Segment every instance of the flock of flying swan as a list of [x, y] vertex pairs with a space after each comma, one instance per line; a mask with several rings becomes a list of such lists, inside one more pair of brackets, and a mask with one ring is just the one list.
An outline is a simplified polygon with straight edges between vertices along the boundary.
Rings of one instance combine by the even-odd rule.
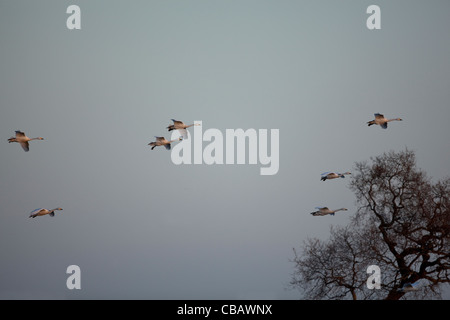
[[[311, 212], [311, 215], [316, 216], [321, 216], [330, 215], [334, 216], [336, 212], [341, 211], [345, 211], [349, 210], [347, 208], [343, 208], [332, 210], [327, 207], [315, 207], [318, 211]], [[324, 181], [339, 178], [345, 178], [345, 175], [349, 175], [352, 173], [348, 172], [343, 173], [329, 172], [325, 172], [321, 174], [321, 179], [319, 180]]]
[[[148, 145], [152, 146], [151, 151], [157, 146], [164, 146], [167, 150], [171, 150], [171, 142], [180, 141], [188, 138], [187, 128], [198, 124], [187, 125], [180, 121], [173, 119], [172, 118], [173, 124], [167, 127], [168, 131], [177, 130], [180, 132], [181, 136], [177, 139], [170, 141], [161, 136], [155, 136], [156, 141], [148, 143]], [[35, 140], [45, 140], [41, 137], [31, 138], [27, 137], [24, 132], [17, 130], [15, 132], [15, 136], [8, 139], [8, 143], [15, 142], [19, 143], [25, 152], [29, 152], [29, 142]], [[379, 113], [374, 113], [375, 119], [367, 122], [368, 126], [375, 125], [379, 125], [383, 129], [387, 129], [388, 122], [395, 121], [402, 121], [401, 118], [388, 119]], [[34, 218], [40, 216], [48, 215], [51, 217], [55, 217], [55, 211], [60, 211], [64, 209], [58, 207], [50, 210], [43, 208], [36, 209], [31, 212], [29, 218]], [[327, 207], [314, 207], [318, 210], [310, 213], [314, 216], [323, 216], [330, 215], [334, 216], [337, 211], [348, 211], [348, 208], [343, 208], [332, 210]], [[321, 174], [320, 180], [323, 181], [339, 178], [345, 178], [345, 175], [350, 175], [350, 172], [338, 173], [340, 172], [325, 172]], [[419, 280], [418, 282], [405, 284], [399, 291], [405, 292], [418, 290], [419, 284]]]
[[[151, 150], [158, 146], [164, 146], [167, 150], [171, 150], [171, 142], [180, 141], [188, 138], [187, 128], [201, 124], [195, 124], [185, 125], [182, 121], [171, 119], [174, 123], [167, 127], [168, 131], [178, 130], [181, 135], [178, 139], [172, 140], [168, 140], [161, 136], [155, 136], [156, 141], [150, 142], [148, 145], [152, 146]], [[15, 131], [15, 136], [8, 139], [8, 143], [15, 142], [19, 143], [25, 152], [29, 152], [29, 142], [35, 140], [45, 140], [41, 137], [31, 138], [27, 137], [25, 133], [19, 130]], [[379, 113], [374, 113], [375, 119], [367, 122], [368, 126], [375, 125], [380, 125], [381, 128], [386, 129], [388, 122], [395, 121], [402, 121], [402, 118], [388, 119]], [[52, 217], [55, 215], [55, 211], [63, 210], [61, 207], [49, 210], [44, 208], [39, 208], [32, 211], [29, 217], [34, 218], [40, 216], [48, 215]], [[349, 209], [343, 208], [332, 210], [327, 207], [316, 207], [317, 211], [311, 212], [311, 215], [316, 216], [334, 215], [337, 211], [346, 211]], [[349, 172], [340, 173], [334, 172], [325, 172], [321, 174], [321, 181], [324, 181], [339, 178], [345, 178], [345, 175], [352, 174]]]
[[172, 140], [169, 141], [162, 136], [155, 136], [156, 140], [157, 141], [151, 142], [148, 145], [152, 146], [151, 150], [152, 150], [157, 146], [164, 146], [167, 150], [171, 150], [171, 143], [176, 141], [180, 141], [188, 138], [188, 134], [187, 129], [188, 128], [195, 125], [201, 125], [199, 124], [195, 124], [187, 125], [185, 124], [181, 121], [173, 119], [172, 118], [173, 124], [168, 126], [167, 128], [169, 132], [173, 130], [177, 130], [179, 131], [181, 135], [178, 139]]
[[[375, 125], [379, 125], [383, 129], [387, 129], [388, 125], [388, 122], [395, 121], [402, 121], [402, 119], [400, 118], [388, 119], [383, 115], [379, 113], [374, 114], [375, 119], [367, 122], [368, 126]], [[343, 208], [338, 209], [334, 210], [331, 210], [327, 207], [314, 207], [318, 211], [311, 212], [311, 215], [316, 216], [335, 215], [336, 212], [341, 211], [346, 211], [349, 209]], [[350, 175], [350, 172], [339, 173], [333, 172], [325, 172], [321, 174], [321, 181], [324, 181], [339, 178], [345, 178], [345, 175]]]
[[[38, 140], [43, 140], [45, 139], [41, 137], [31, 138], [27, 137], [25, 133], [19, 130], [15, 131], [15, 137], [12, 137], [8, 139], [8, 143], [15, 142], [19, 143], [25, 152], [29, 152], [29, 141]], [[63, 209], [59, 207], [54, 209], [49, 210], [44, 208], [40, 208], [33, 210], [30, 214], [29, 218], [34, 218], [38, 216], [49, 215], [52, 217], [55, 215], [54, 211], [59, 210], [63, 210]]]
[[[167, 127], [168, 131], [177, 130], [180, 132], [181, 136], [177, 139], [169, 141], [162, 136], [155, 136], [156, 141], [148, 143], [148, 145], [152, 146], [151, 151], [157, 146], [164, 146], [167, 150], [171, 150], [171, 142], [180, 141], [188, 138], [187, 128], [198, 124], [187, 125], [180, 121], [173, 119], [172, 118], [173, 124]], [[15, 132], [15, 136], [8, 139], [8, 143], [15, 142], [19, 143], [25, 152], [29, 152], [29, 141], [38, 140], [44, 140], [42, 137], [32, 138], [27, 137], [24, 132], [17, 130]], [[395, 121], [402, 121], [402, 118], [388, 119], [379, 113], [374, 113], [375, 119], [367, 122], [368, 126], [375, 125], [379, 125], [383, 129], [387, 129], [388, 122]], [[36, 209], [31, 212], [29, 218], [34, 218], [40, 216], [49, 215], [50, 217], [54, 217], [56, 211], [60, 211], [64, 209], [58, 207], [50, 210], [43, 208]], [[334, 216], [337, 211], [348, 211], [348, 208], [341, 208], [332, 210], [327, 207], [314, 207], [318, 210], [310, 213], [314, 216], [323, 216], [330, 215]], [[323, 181], [339, 178], [345, 178], [345, 175], [350, 175], [350, 172], [338, 173], [340, 172], [325, 172], [321, 174], [320, 180]], [[404, 292], [405, 292], [418, 290], [419, 284], [419, 280], [415, 283], [408, 283], [398, 290]]]

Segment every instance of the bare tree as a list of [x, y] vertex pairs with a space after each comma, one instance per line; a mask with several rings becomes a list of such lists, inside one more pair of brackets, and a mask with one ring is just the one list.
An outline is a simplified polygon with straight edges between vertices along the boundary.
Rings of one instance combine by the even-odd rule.
[[[407, 150], [399, 152], [390, 152], [371, 159], [371, 163], [365, 162], [356, 163], [350, 186], [356, 197], [358, 208], [349, 226], [330, 229], [330, 240], [308, 239], [305, 243], [301, 254], [294, 253], [295, 270], [291, 282], [292, 287], [304, 289], [306, 299], [376, 299], [437, 298], [441, 296], [442, 285], [450, 282], [450, 178], [433, 183], [424, 172], [417, 168], [414, 152]], [[366, 283], [368, 276], [366, 270], [369, 265], [376, 265], [381, 269], [381, 289], [368, 289]], [[412, 293], [401, 290], [406, 283], [414, 283], [421, 279], [421, 288]]]

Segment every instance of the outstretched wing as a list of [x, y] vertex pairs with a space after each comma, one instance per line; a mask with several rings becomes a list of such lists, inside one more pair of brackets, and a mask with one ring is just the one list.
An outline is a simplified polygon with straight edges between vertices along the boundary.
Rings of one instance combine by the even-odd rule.
[[171, 144], [169, 143], [170, 144], [166, 144], [164, 145], [167, 150], [171, 150]]
[[376, 119], [383, 119], [384, 117], [385, 116], [379, 113], [375, 113], [374, 115]]
[[380, 126], [382, 127], [380, 128], [387, 129], [388, 125], [388, 123], [386, 122], [384, 124], [383, 122]]
[[43, 210], [45, 210], [43, 208], [40, 208], [36, 209], [31, 212], [30, 211], [30, 215], [34, 215], [37, 214]]
[[174, 123], [175, 124], [181, 124], [182, 126], [183, 122], [182, 121], [174, 120], [176, 119], [171, 119]]
[[15, 130], [16, 137], [25, 137], [25, 133], [18, 130], [16, 132]]
[[27, 152], [29, 151], [29, 145], [28, 141], [23, 141], [25, 142], [20, 142], [20, 144], [24, 151]]

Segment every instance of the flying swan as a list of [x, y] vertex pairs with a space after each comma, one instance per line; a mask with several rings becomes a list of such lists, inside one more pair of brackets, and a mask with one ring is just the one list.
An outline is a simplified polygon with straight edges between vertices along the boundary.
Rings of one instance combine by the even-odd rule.
[[321, 181], [326, 181], [328, 179], [343, 178], [345, 178], [345, 175], [349, 175], [351, 174], [350, 172], [340, 173], [329, 172], [325, 172], [321, 174]]
[[334, 210], [331, 210], [327, 207], [316, 207], [314, 208], [319, 210], [318, 211], [312, 212], [311, 211], [311, 215], [315, 216], [319, 216], [332, 215], [334, 216], [336, 212], [341, 211], [346, 211], [349, 209], [343, 208], [338, 209]]
[[15, 137], [12, 137], [8, 139], [8, 143], [15, 142], [19, 143], [25, 152], [28, 152], [29, 150], [29, 141], [36, 140], [44, 140], [42, 137], [32, 138], [31, 139], [25, 135], [25, 133], [18, 130], [19, 131], [15, 131], [16, 135]]
[[149, 143], [148, 145], [152, 146], [151, 150], [152, 150], [157, 146], [163, 146], [168, 150], [172, 149], [171, 148], [171, 143], [175, 141], [182, 140], [183, 140], [181, 136], [180, 138], [173, 140], [169, 141], [167, 140], [163, 137], [159, 137], [155, 136], [156, 140], [156, 141]]
[[367, 122], [368, 126], [374, 125], [380, 125], [382, 129], [387, 129], [388, 123], [388, 122], [395, 121], [402, 121], [402, 119], [401, 118], [389, 119], [385, 118], [384, 115], [377, 113], [374, 114], [375, 118], [376, 119]]
[[33, 210], [30, 214], [29, 218], [34, 218], [38, 216], [49, 215], [52, 217], [55, 215], [54, 211], [59, 210], [63, 210], [63, 209], [59, 207], [51, 210], [49, 210], [44, 208], [40, 208]]
[[170, 119], [173, 121], [173, 124], [167, 127], [168, 131], [177, 130], [179, 131], [183, 138], [183, 139], [187, 139], [188, 138], [187, 131], [186, 129], [192, 126], [198, 126], [201, 124], [195, 124], [187, 125], [180, 121], [174, 119]]

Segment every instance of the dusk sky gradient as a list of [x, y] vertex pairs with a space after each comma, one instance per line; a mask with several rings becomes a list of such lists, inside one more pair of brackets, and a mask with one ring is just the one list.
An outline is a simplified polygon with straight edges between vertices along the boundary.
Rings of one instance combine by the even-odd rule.
[[[331, 1], [275, 0], [61, 1], [0, 1], [0, 299], [301, 299], [302, 293], [288, 287], [294, 269], [293, 248], [299, 249], [307, 237], [327, 239], [331, 225], [347, 225], [356, 210], [356, 198], [348, 188], [351, 177], [322, 182], [319, 175], [326, 171], [352, 171], [354, 164], [391, 150], [415, 150], [418, 164], [434, 181], [449, 175], [450, 143], [450, 37], [449, 0], [418, 1]], [[173, 165], [169, 150], [147, 146], [157, 136], [171, 137], [166, 128], [174, 117], [188, 124], [202, 120], [202, 131], [215, 127], [225, 135], [226, 129], [279, 129], [279, 172], [273, 176], [260, 175], [261, 165]], [[81, 30], [68, 30], [66, 8], [73, 3], [81, 7]], [[16, 143], [7, 144], [16, 129], [24, 131], [29, 137], [44, 137], [44, 141], [31, 141], [28, 153]], [[68, 290], [66, 284], [68, 265], [78, 265], [81, 270], [81, 290]], [[366, 8], [374, 4], [381, 7], [381, 30], [368, 30]], [[374, 112], [404, 121], [390, 123], [387, 130], [365, 124], [374, 118]], [[350, 209], [332, 216], [314, 217], [309, 214], [318, 206]], [[28, 218], [30, 211], [39, 208], [64, 208], [51, 217]]]

